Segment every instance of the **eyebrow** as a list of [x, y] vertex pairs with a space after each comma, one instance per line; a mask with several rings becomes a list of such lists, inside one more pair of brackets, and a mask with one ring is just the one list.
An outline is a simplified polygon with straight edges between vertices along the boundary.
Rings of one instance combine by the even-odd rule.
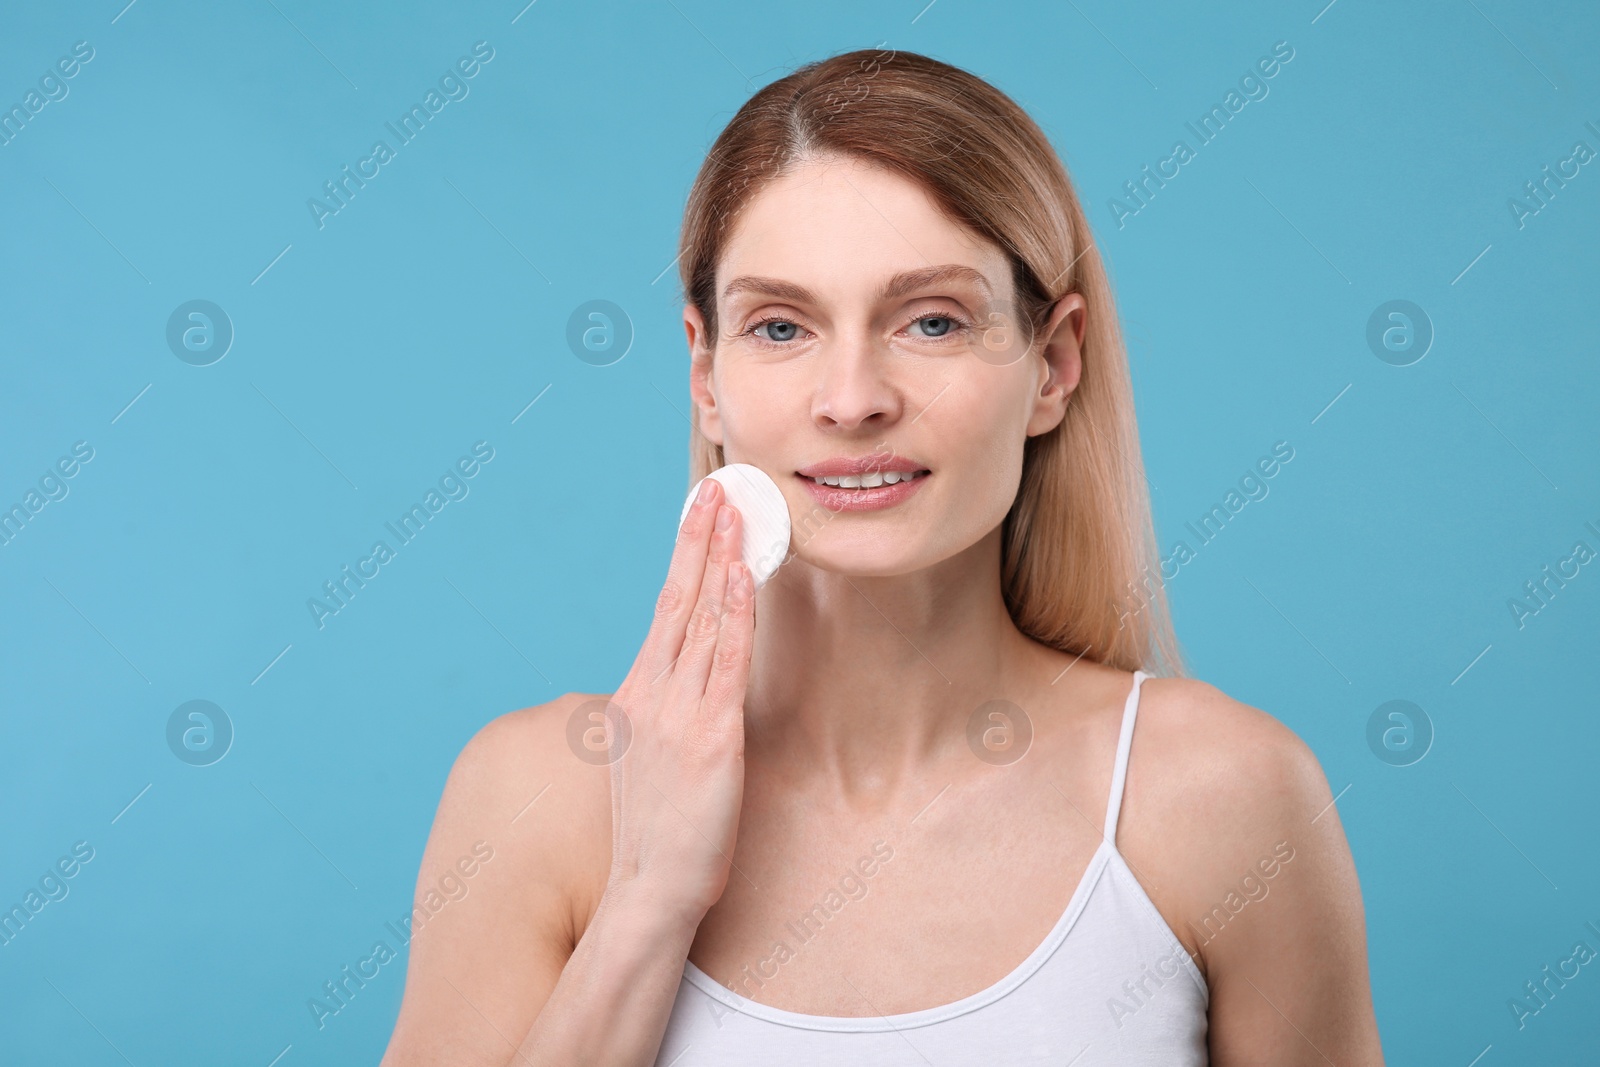
[[[959, 264], [945, 264], [896, 273], [877, 292], [878, 299], [886, 300], [898, 298], [920, 289], [940, 284], [971, 284], [988, 297], [992, 296], [992, 288], [984, 275], [972, 267]], [[725, 298], [746, 292], [758, 293], [798, 303], [818, 303], [817, 297], [810, 290], [797, 284], [774, 278], [757, 276], [741, 276], [730, 281], [722, 292]]]

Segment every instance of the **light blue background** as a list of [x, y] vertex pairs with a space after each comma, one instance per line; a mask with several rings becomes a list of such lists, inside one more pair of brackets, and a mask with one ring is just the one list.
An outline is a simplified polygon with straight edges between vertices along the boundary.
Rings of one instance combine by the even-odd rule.
[[[7, 1063], [319, 1065], [377, 1061], [400, 1003], [403, 964], [389, 966], [319, 1032], [305, 1003], [407, 910], [425, 837], [451, 760], [490, 717], [573, 690], [610, 691], [631, 663], [661, 581], [687, 476], [687, 368], [673, 260], [682, 204], [706, 148], [750, 92], [810, 59], [880, 43], [945, 59], [990, 79], [1036, 117], [1068, 162], [1118, 288], [1163, 549], [1280, 439], [1296, 456], [1169, 587], [1194, 674], [1285, 721], [1314, 748], [1336, 793], [1363, 882], [1376, 1009], [1390, 1063], [1587, 1062], [1600, 1039], [1600, 964], [1590, 966], [1520, 1032], [1506, 1002], [1600, 923], [1597, 796], [1600, 564], [1591, 563], [1520, 630], [1506, 602], [1581, 539], [1600, 551], [1596, 346], [1600, 163], [1591, 163], [1519, 230], [1507, 202], [1581, 140], [1600, 151], [1600, 18], [1590, 4], [1238, 2], [1213, 11], [1182, 4], [809, 3], [768, 9], [698, 0], [410, 5], [115, 0], [0, 13], [0, 104], [12, 105], [79, 39], [96, 54], [11, 144], [1, 147], [0, 505], [10, 506], [78, 439], [96, 455], [0, 555], [1, 905], [10, 906], [79, 839], [97, 855], [0, 955], [0, 1025]], [[496, 458], [320, 632], [304, 604], [480, 439]], [[480, 39], [496, 51], [469, 87], [320, 231], [305, 204]], [[1107, 203], [1281, 39], [1296, 56], [1199, 156], [1119, 231]], [[238, 732], [226, 759], [201, 769], [176, 760], [164, 738], [171, 711], [192, 698], [221, 704]], [[237, 329], [231, 352], [208, 368], [180, 362], [163, 338], [169, 314], [196, 297], [220, 303]], [[636, 331], [627, 357], [602, 368], [578, 360], [564, 341], [568, 315], [591, 298], [619, 303]], [[1437, 732], [1421, 763], [1387, 766], [1366, 745], [1367, 717], [1391, 698], [1419, 703]], [[1421, 362], [1396, 368], [1367, 349], [1367, 316], [1397, 297], [1423, 306], [1437, 334]]]

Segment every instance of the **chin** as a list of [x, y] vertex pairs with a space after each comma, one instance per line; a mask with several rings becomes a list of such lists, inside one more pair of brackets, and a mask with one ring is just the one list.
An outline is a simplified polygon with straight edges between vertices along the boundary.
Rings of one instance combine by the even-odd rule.
[[927, 557], [920, 547], [906, 544], [903, 538], [888, 543], [876, 537], [868, 541], [855, 542], [847, 538], [837, 537], [824, 546], [813, 543], [797, 550], [795, 559], [817, 569], [854, 578], [886, 578], [911, 574], [933, 565], [937, 560]]

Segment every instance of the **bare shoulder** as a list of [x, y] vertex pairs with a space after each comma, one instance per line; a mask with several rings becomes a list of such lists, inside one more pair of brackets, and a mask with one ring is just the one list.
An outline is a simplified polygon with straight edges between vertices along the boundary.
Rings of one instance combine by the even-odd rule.
[[569, 743], [569, 725], [587, 702], [605, 700], [605, 694], [567, 693], [549, 702], [500, 715], [481, 727], [454, 759], [423, 854], [414, 895], [405, 991], [385, 1065], [437, 1062], [436, 1055], [449, 1048], [457, 1062], [492, 1062], [506, 1050], [497, 1032], [525, 1034], [555, 984], [592, 911], [609, 865], [610, 839], [609, 771], [604, 763], [584, 759]]
[[1214, 1063], [1383, 1063], [1368, 974], [1365, 915], [1356, 868], [1325, 774], [1311, 749], [1279, 720], [1196, 680], [1147, 680], [1134, 737], [1118, 846], [1148, 894], [1202, 972], [1208, 991], [1208, 1045]]
[[1308, 871], [1326, 874], [1349, 865], [1349, 856], [1324, 772], [1314, 753], [1292, 730], [1268, 713], [1238, 701], [1203, 681], [1152, 677], [1143, 685], [1117, 845], [1140, 874], [1148, 893], [1203, 968], [1217, 953], [1207, 947], [1205, 918], [1219, 903], [1247, 898], [1272, 870], [1278, 885], [1303, 882]]
[[[518, 884], [545, 887], [550, 894], [561, 894], [574, 909], [582, 910], [596, 859], [609, 856], [611, 824], [609, 774], [603, 760], [589, 757], [592, 749], [584, 745], [585, 736], [596, 727], [583, 716], [586, 705], [600, 707], [609, 695], [571, 692], [546, 703], [499, 715], [476, 732], [456, 758], [440, 804], [428, 850], [434, 851], [434, 838], [457, 836], [468, 829], [501, 844], [502, 853]], [[580, 928], [573, 931], [574, 942], [584, 920], [573, 915]]]
[[1312, 802], [1327, 788], [1322, 769], [1311, 749], [1288, 727], [1272, 715], [1233, 698], [1203, 680], [1179, 678], [1151, 678], [1142, 687], [1137, 728], [1138, 762], [1161, 767], [1160, 780], [1149, 784], [1170, 789], [1211, 812], [1224, 811], [1247, 822], [1279, 819], [1285, 808]]
[[[603, 763], [585, 760], [569, 737], [575, 716], [581, 720], [584, 705], [604, 702], [608, 695], [570, 692], [546, 703], [502, 714], [480, 728], [455, 759], [441, 804], [462, 805], [488, 820], [504, 814], [504, 825], [520, 824], [527, 810], [522, 806], [534, 800], [541, 808], [548, 798], [554, 807], [566, 807], [573, 799], [590, 792], [596, 783], [606, 783], [606, 775], [591, 773]], [[527, 792], [532, 783], [549, 794]], [[502, 810], [506, 803], [515, 803], [511, 811]]]

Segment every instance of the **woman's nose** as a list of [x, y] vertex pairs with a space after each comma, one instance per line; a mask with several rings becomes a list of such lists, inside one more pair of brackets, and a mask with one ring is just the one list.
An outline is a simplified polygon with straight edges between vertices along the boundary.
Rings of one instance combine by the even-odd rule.
[[813, 418], [824, 427], [851, 430], [870, 425], [877, 427], [897, 422], [903, 409], [903, 397], [892, 378], [892, 353], [869, 338], [836, 339], [833, 344], [824, 346], [824, 352], [816, 364], [820, 369], [813, 400]]

